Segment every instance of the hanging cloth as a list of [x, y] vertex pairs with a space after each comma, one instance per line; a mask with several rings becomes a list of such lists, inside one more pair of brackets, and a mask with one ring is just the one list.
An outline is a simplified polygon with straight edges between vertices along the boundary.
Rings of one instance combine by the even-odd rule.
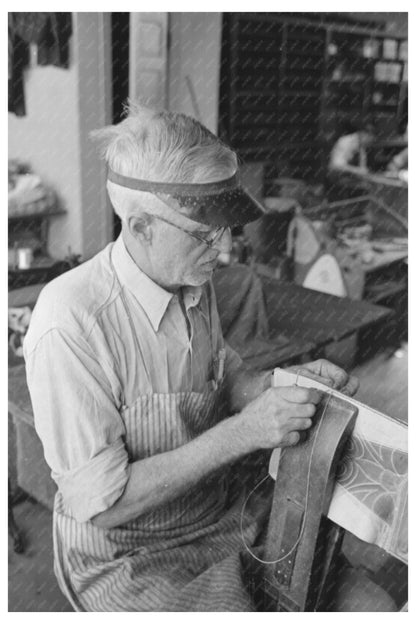
[[38, 65], [52, 65], [64, 68], [69, 68], [69, 42], [72, 32], [72, 14], [63, 12], [53, 13], [40, 12], [32, 13], [17, 12], [19, 13], [9, 13], [8, 26], [9, 78], [9, 111], [15, 113], [18, 117], [26, 114], [24, 98], [23, 79], [23, 71], [29, 64], [29, 44], [33, 43], [38, 46]]
[[14, 18], [15, 28], [17, 33], [27, 44], [32, 43], [38, 45], [38, 65], [52, 65], [65, 68], [69, 68], [69, 40], [72, 33], [72, 20], [71, 13], [48, 13], [39, 12], [35, 13], [15, 13]]
[[18, 34], [15, 25], [15, 13], [9, 13], [8, 16], [8, 111], [14, 113], [18, 116], [24, 116], [26, 113], [24, 96], [23, 77], [23, 69], [29, 65], [29, 48], [27, 44]]

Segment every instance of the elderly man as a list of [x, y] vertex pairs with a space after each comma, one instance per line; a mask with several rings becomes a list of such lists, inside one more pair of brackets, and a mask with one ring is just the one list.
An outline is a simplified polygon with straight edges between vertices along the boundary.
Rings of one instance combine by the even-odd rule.
[[[302, 431], [310, 428], [320, 392], [298, 387], [269, 389], [269, 374], [246, 371], [239, 356], [224, 343], [210, 279], [220, 252], [231, 248], [230, 226], [256, 220], [263, 211], [243, 190], [238, 179], [236, 155], [199, 123], [183, 115], [152, 111], [136, 105], [122, 123], [96, 132], [108, 165], [108, 190], [113, 206], [123, 222], [121, 236], [89, 261], [53, 281], [42, 290], [24, 345], [28, 380], [38, 433], [58, 488], [54, 512], [55, 569], [62, 590], [78, 611], [242, 611], [255, 609], [241, 577], [240, 511], [245, 494], [243, 484], [238, 488], [229, 486], [234, 464], [254, 451], [296, 444]], [[309, 373], [353, 394], [358, 383], [328, 361], [308, 364]], [[243, 525], [245, 543], [253, 545], [264, 524], [268, 506], [247, 509]]]
[[329, 199], [334, 200], [344, 199], [367, 193], [369, 191], [365, 176], [368, 172], [367, 161], [367, 150], [374, 141], [374, 130], [372, 124], [368, 124], [358, 123], [354, 131], [339, 138], [334, 145], [330, 154], [326, 179], [327, 183]]

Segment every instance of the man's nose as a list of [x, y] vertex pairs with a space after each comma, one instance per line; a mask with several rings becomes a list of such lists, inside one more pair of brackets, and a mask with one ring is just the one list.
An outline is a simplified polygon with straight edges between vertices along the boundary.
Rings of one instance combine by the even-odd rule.
[[232, 246], [232, 241], [231, 230], [228, 226], [224, 231], [220, 238], [214, 243], [214, 247], [221, 253], [230, 253]]

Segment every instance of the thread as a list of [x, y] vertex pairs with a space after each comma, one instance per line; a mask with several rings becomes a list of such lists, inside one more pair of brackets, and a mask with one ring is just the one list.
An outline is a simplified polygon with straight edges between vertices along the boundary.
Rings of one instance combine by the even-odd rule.
[[275, 560], [269, 561], [261, 559], [254, 554], [248, 545], [244, 537], [243, 528], [244, 512], [248, 502], [251, 497], [257, 489], [270, 476], [267, 475], [253, 488], [247, 496], [243, 504], [240, 514], [240, 533], [243, 544], [248, 553], [257, 561], [260, 563], [268, 565], [273, 565], [282, 561], [291, 555], [296, 549], [302, 538], [305, 527], [308, 508], [312, 460], [317, 438], [330, 401], [332, 397], [332, 392], [329, 393], [323, 412], [323, 413], [314, 436], [307, 474], [306, 499], [305, 511], [303, 517], [301, 529], [298, 537], [291, 549], [284, 555]]

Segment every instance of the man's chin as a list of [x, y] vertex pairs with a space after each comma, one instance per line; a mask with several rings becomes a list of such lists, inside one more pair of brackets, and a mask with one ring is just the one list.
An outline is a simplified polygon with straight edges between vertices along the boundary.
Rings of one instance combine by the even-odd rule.
[[187, 281], [187, 285], [192, 286], [201, 286], [205, 283], [211, 279], [215, 266], [209, 265], [211, 266], [202, 267], [204, 266], [198, 268], [198, 271], [196, 271], [190, 275]]

